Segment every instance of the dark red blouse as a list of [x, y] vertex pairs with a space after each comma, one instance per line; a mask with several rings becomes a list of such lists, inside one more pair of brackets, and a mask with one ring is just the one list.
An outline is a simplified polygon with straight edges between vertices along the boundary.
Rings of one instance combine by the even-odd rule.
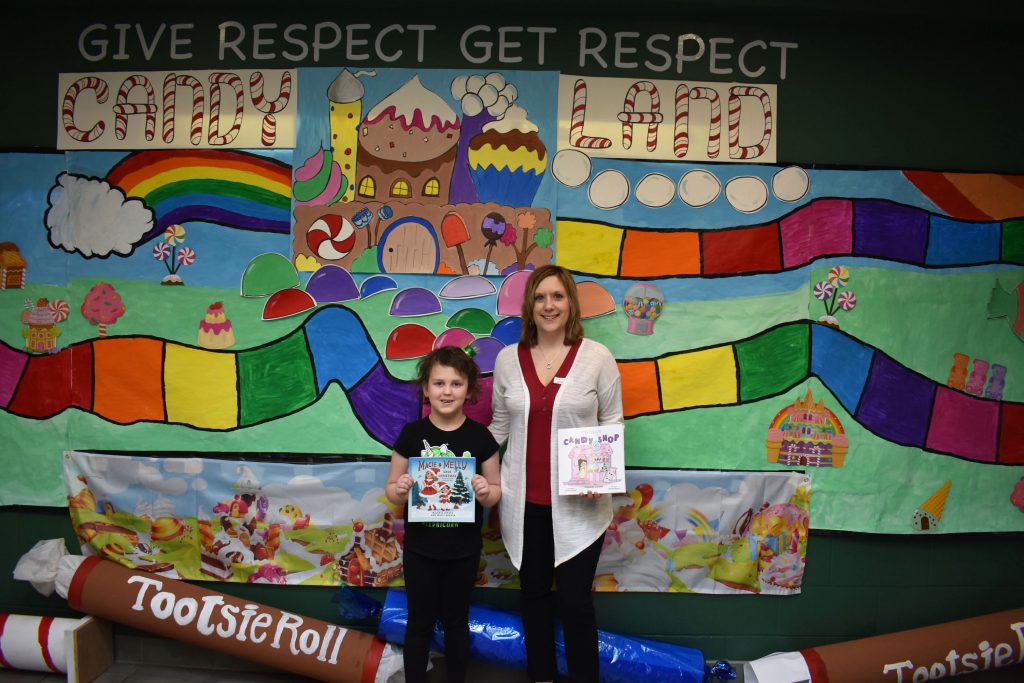
[[526, 502], [536, 504], [551, 506], [551, 488], [550, 481], [551, 453], [550, 446], [552, 423], [552, 408], [562, 381], [569, 371], [582, 341], [578, 340], [570, 348], [551, 382], [547, 386], [540, 383], [529, 346], [518, 346], [518, 354], [529, 396], [529, 407], [526, 449]]

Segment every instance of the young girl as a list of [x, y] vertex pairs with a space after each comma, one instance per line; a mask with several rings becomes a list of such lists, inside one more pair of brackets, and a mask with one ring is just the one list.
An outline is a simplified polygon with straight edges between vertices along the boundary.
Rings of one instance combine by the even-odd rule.
[[464, 683], [469, 656], [468, 609], [479, 562], [481, 547], [482, 506], [493, 507], [501, 498], [498, 445], [486, 428], [463, 414], [463, 402], [475, 395], [478, 371], [475, 363], [462, 349], [447, 346], [436, 349], [421, 360], [418, 366], [418, 380], [425, 400], [430, 406], [429, 416], [405, 425], [394, 446], [385, 494], [394, 505], [406, 505], [413, 480], [408, 471], [408, 458], [419, 456], [425, 447], [445, 445], [452, 454], [469, 453], [476, 461], [476, 473], [469, 482], [476, 496], [476, 514], [474, 523], [428, 522], [406, 523], [404, 546], [404, 570], [408, 607], [408, 616], [404, 647], [405, 680], [409, 683], [425, 682], [430, 640], [437, 618], [441, 618], [445, 636], [445, 652], [448, 683]]

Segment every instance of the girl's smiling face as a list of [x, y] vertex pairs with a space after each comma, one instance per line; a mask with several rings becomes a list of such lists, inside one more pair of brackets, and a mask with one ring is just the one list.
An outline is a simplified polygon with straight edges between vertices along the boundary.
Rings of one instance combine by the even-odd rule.
[[467, 397], [468, 385], [466, 377], [450, 366], [435, 363], [430, 371], [427, 383], [423, 388], [423, 393], [430, 403], [432, 413], [443, 420], [457, 420], [462, 417], [463, 405]]

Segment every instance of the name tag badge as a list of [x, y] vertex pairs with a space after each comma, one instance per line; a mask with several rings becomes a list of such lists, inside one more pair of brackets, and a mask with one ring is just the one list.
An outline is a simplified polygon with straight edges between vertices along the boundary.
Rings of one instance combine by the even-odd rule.
[[553, 378], [553, 383], [560, 385], [564, 384], [565, 378], [563, 377], [559, 377], [557, 376]]

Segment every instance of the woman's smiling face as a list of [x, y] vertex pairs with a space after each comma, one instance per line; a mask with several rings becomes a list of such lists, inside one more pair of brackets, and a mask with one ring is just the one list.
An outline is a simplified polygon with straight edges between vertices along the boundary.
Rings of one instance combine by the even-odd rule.
[[534, 322], [540, 334], [564, 334], [570, 307], [569, 300], [564, 285], [559, 277], [552, 275], [542, 280], [537, 286], [534, 297], [533, 310]]

